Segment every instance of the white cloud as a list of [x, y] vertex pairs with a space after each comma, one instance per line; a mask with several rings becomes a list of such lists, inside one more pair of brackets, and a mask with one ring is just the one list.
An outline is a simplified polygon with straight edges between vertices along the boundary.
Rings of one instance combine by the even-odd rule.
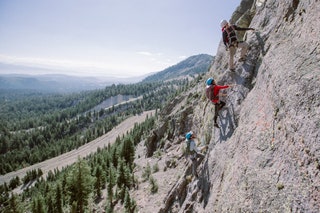
[[182, 60], [187, 58], [187, 56], [180, 56], [177, 58]]
[[140, 52], [136, 52], [141, 55], [152, 56], [153, 54], [149, 52], [145, 51], [138, 51]]
[[60, 60], [44, 58], [21, 57], [12, 56], [0, 55], [0, 62], [8, 64], [19, 65], [28, 66], [32, 66], [46, 68], [64, 69], [67, 68], [87, 68], [91, 67], [100, 68], [105, 68], [106, 64], [102, 63], [90, 62], [77, 61], [65, 60]]
[[[107, 62], [87, 61], [63, 60], [43, 58], [31, 57], [21, 57], [2, 55], [0, 53], [0, 63], [12, 65], [25, 66], [25, 67], [45, 69], [51, 70], [56, 73], [62, 73], [66, 74], [69, 72], [74, 74], [85, 75], [101, 75], [116, 76], [120, 76], [124, 73], [129, 73], [127, 72], [134, 69], [128, 64], [122, 64], [121, 66], [116, 62]], [[135, 72], [132, 72], [132, 75], [135, 75]]]
[[[119, 77], [123, 76], [130, 77], [138, 76], [157, 71], [160, 71], [179, 62], [178, 57], [168, 57], [161, 53], [153, 53], [145, 51], [140, 51], [125, 55], [119, 58], [110, 56], [106, 58], [100, 58], [100, 60], [71, 60], [51, 58], [31, 57], [19, 57], [0, 54], [0, 63], [19, 66], [31, 68], [36, 68], [38, 72], [42, 72], [60, 74], [68, 74], [86, 76], [114, 76]], [[35, 74], [36, 71], [32, 71], [32, 69], [27, 69], [35, 73], [27, 73], [29, 74]], [[3, 69], [0, 72], [9, 72]]]

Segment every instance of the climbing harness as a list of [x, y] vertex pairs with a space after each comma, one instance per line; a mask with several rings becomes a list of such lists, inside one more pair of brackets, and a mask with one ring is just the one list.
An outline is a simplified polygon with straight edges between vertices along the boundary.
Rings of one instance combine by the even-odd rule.
[[224, 32], [225, 30], [227, 34], [227, 39], [226, 43], [228, 44], [228, 47], [232, 47], [233, 46], [237, 48], [238, 46], [238, 41], [234, 27], [231, 25], [230, 27], [226, 28], [225, 27], [221, 30]]

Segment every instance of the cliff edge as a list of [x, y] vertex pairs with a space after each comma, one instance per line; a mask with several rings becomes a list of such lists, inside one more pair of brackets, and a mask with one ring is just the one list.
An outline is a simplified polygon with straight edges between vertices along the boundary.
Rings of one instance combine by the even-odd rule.
[[[280, 1], [272, 0], [243, 0], [229, 21], [244, 27], [251, 27], [257, 29], [238, 36], [249, 43], [250, 47], [246, 63], [237, 63], [235, 73], [227, 70], [228, 55], [221, 41], [214, 63], [206, 76], [193, 85], [191, 90], [178, 97], [162, 111], [162, 119], [156, 132], [147, 142], [147, 156], [151, 156], [159, 146], [158, 140], [165, 139], [167, 144], [176, 144], [187, 131], [192, 130], [197, 132], [199, 143], [210, 145], [206, 158], [199, 167], [200, 177], [189, 182], [182, 176], [169, 192], [159, 212], [320, 212], [320, 206], [320, 63], [320, 39], [319, 35], [320, 23], [320, 2], [316, 0], [305, 1], [293, 0]], [[220, 114], [219, 118], [220, 130], [213, 127], [214, 107], [206, 101], [204, 94], [205, 79], [212, 76], [218, 80], [218, 84], [235, 84], [236, 86], [226, 90], [224, 100], [227, 104]], [[238, 51], [236, 58], [240, 56]]]

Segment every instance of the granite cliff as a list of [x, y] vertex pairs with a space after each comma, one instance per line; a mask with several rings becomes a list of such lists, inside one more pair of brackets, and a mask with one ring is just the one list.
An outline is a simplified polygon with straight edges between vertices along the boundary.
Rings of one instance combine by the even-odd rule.
[[[244, 34], [238, 34], [238, 37], [248, 42], [250, 46], [247, 61], [236, 65], [236, 73], [227, 70], [228, 55], [221, 41], [216, 55], [214, 63], [203, 78], [193, 84], [191, 89], [175, 99], [161, 111], [158, 126], [146, 141], [146, 157], [150, 159], [159, 148], [165, 151], [167, 156], [174, 158], [174, 150], [183, 150], [183, 136], [187, 131], [192, 130], [197, 133], [199, 142], [209, 146], [205, 159], [199, 167], [199, 178], [190, 179], [186, 178], [190, 172], [190, 163], [188, 163], [179, 179], [170, 187], [158, 211], [163, 212], [320, 212], [320, 71], [320, 39], [319, 35], [320, 25], [320, 2], [316, 0], [301, 1], [297, 0], [278, 1], [274, 0], [243, 0], [229, 21], [243, 27], [253, 27], [255, 31], [248, 31]], [[214, 77], [219, 84], [234, 84], [234, 87], [224, 90], [226, 106], [220, 113], [219, 119], [220, 129], [213, 127], [214, 107], [208, 103], [204, 95], [205, 81], [209, 77]], [[176, 154], [177, 162], [184, 162], [180, 156]]]

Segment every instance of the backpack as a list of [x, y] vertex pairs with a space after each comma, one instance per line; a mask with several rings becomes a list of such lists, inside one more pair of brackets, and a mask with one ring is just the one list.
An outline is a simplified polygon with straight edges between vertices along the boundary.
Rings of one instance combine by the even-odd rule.
[[186, 155], [190, 155], [194, 153], [194, 151], [190, 151], [190, 146], [191, 140], [186, 140]]
[[226, 30], [227, 35], [225, 43], [226, 42], [229, 46], [232, 42], [237, 41], [237, 38], [234, 27], [233, 26], [232, 24], [229, 29], [231, 28], [231, 30], [228, 30], [225, 28], [222, 29], [222, 32], [225, 32]]
[[206, 97], [211, 101], [217, 98], [216, 97], [214, 94], [214, 85], [210, 85], [206, 87]]

